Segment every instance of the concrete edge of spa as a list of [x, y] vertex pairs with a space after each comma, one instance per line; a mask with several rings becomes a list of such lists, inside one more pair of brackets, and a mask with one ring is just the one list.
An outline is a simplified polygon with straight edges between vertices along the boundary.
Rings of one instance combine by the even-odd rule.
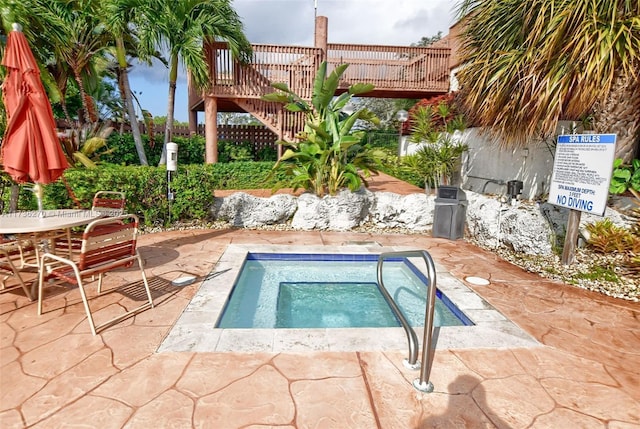
[[[157, 352], [261, 352], [346, 351], [378, 351], [407, 349], [408, 343], [403, 328], [261, 329], [221, 329], [214, 326], [223, 309], [238, 274], [248, 252], [301, 253], [361, 253], [374, 254], [394, 251], [417, 250], [402, 246], [384, 247], [372, 243], [359, 245], [327, 246], [293, 246], [230, 244], [160, 346]], [[474, 322], [475, 326], [456, 326], [435, 328], [436, 349], [503, 348], [534, 347], [541, 345], [536, 340], [499, 312], [462, 282], [446, 271], [436, 261], [437, 287], [461, 310]], [[421, 348], [424, 329], [416, 328]], [[421, 270], [426, 268], [424, 262], [411, 260]]]

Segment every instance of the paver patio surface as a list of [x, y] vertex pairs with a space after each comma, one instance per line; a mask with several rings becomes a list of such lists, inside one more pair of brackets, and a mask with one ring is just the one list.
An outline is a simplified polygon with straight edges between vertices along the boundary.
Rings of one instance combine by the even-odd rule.
[[[77, 289], [46, 288], [45, 315], [36, 315], [36, 306], [19, 291], [0, 294], [0, 428], [57, 428], [72, 427], [105, 428], [432, 428], [607, 428], [624, 429], [640, 427], [640, 304], [615, 299], [545, 279], [514, 266], [467, 242], [433, 238], [426, 234], [381, 234], [313, 231], [307, 232], [226, 229], [170, 231], [139, 236], [139, 242], [156, 305], [92, 337]], [[342, 352], [228, 353], [157, 352], [158, 347], [208, 274], [215, 272], [215, 264], [229, 244], [338, 245], [356, 241], [374, 241], [386, 246], [403, 246], [426, 250], [458, 280], [474, 275], [491, 280], [488, 286], [468, 285], [479, 295], [541, 343], [539, 347], [436, 350], [431, 379], [435, 387], [434, 393], [419, 393], [410, 384], [419, 375], [401, 365], [407, 350]], [[138, 300], [135, 269], [109, 274], [106, 285], [128, 285], [122, 290], [90, 299], [98, 321]], [[197, 276], [194, 283], [185, 287], [172, 286], [171, 281], [186, 274]]]

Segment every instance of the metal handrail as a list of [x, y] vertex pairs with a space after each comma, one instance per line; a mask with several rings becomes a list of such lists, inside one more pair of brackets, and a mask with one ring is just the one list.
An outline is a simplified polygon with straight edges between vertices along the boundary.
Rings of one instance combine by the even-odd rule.
[[[413, 385], [419, 391], [428, 393], [433, 391], [433, 385], [429, 380], [434, 355], [434, 351], [432, 346], [433, 334], [433, 327], [436, 292], [436, 274], [435, 265], [429, 253], [423, 250], [414, 250], [410, 251], [387, 252], [379, 255], [377, 266], [377, 275], [379, 288], [383, 296], [400, 322], [406, 333], [409, 344], [409, 357], [405, 361], [405, 365], [416, 370], [420, 365], [420, 377], [414, 380]], [[383, 281], [382, 270], [384, 259], [399, 258], [420, 257], [425, 261], [427, 269], [427, 277], [428, 281], [427, 290], [427, 305], [425, 313], [424, 334], [423, 340], [422, 363], [417, 362], [418, 346], [417, 335], [406, 319], [402, 312], [388, 292]]]

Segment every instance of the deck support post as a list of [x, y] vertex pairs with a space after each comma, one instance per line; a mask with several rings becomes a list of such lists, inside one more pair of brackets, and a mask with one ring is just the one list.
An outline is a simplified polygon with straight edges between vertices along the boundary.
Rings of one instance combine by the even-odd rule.
[[217, 163], [218, 159], [218, 146], [217, 123], [217, 97], [205, 96], [205, 163], [210, 164]]
[[197, 111], [193, 110], [189, 110], [189, 114], [188, 118], [189, 124], [189, 132], [191, 136], [197, 135]]

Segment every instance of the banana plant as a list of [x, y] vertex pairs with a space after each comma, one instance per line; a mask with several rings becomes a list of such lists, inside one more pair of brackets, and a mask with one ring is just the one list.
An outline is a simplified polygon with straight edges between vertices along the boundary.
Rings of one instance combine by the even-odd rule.
[[83, 166], [87, 168], [95, 168], [100, 161], [100, 155], [111, 153], [114, 149], [105, 149], [109, 135], [114, 131], [113, 127], [107, 124], [98, 123], [93, 125], [87, 124], [79, 129], [73, 129], [69, 136], [62, 136], [60, 140], [68, 161], [73, 167]]
[[367, 186], [366, 178], [378, 172], [378, 167], [384, 154], [379, 149], [371, 149], [362, 144], [365, 132], [352, 130], [357, 120], [379, 124], [379, 119], [368, 109], [362, 108], [350, 114], [343, 112], [353, 96], [371, 91], [374, 85], [361, 83], [352, 84], [345, 93], [335, 96], [342, 76], [349, 64], [340, 65], [327, 75], [327, 62], [322, 62], [315, 77], [311, 100], [305, 100], [296, 94], [284, 83], [275, 83], [271, 85], [279, 91], [262, 96], [265, 101], [284, 103], [284, 108], [292, 112], [302, 112], [306, 117], [304, 130], [297, 137], [297, 142], [278, 141], [287, 148], [274, 167], [274, 171], [283, 170], [291, 182], [279, 185], [292, 187], [296, 189], [302, 188], [319, 196], [334, 195], [340, 190], [346, 188], [356, 192], [362, 185]]

